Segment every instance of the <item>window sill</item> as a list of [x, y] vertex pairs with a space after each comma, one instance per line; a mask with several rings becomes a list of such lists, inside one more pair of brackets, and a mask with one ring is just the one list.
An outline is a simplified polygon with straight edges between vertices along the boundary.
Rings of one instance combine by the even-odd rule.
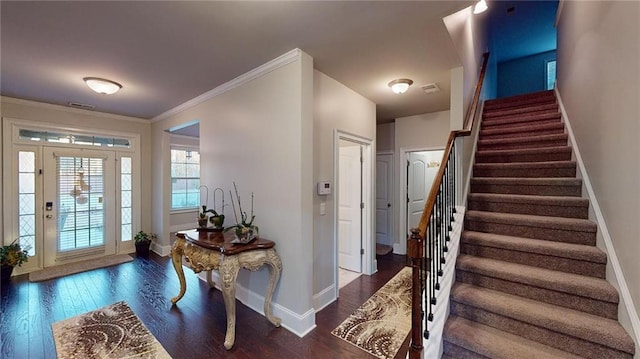
[[197, 213], [199, 212], [199, 208], [186, 208], [184, 209], [172, 209], [170, 212], [170, 214], [175, 214], [192, 213]]

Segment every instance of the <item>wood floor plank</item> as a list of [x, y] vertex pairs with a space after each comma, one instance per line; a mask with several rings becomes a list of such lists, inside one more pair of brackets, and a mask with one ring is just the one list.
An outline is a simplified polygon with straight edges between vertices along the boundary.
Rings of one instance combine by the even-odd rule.
[[[340, 298], [316, 314], [317, 327], [302, 339], [283, 328], [275, 328], [261, 315], [237, 301], [236, 344], [230, 351], [225, 350], [223, 345], [226, 329], [226, 317], [222, 295], [218, 289], [211, 288], [188, 268], [184, 269], [188, 291], [175, 307], [169, 300], [179, 292], [179, 282], [170, 259], [151, 254], [149, 258], [136, 258], [133, 262], [36, 283], [30, 283], [26, 275], [12, 278], [11, 284], [0, 289], [0, 358], [55, 358], [55, 348], [51, 328], [52, 323], [123, 300], [126, 301], [173, 358], [233, 358], [237, 359], [270, 358], [372, 358], [374, 357], [329, 333], [395, 275], [406, 263], [405, 257], [391, 254], [378, 257], [378, 272], [372, 276], [362, 276], [340, 290]], [[405, 357], [407, 342], [396, 358]]]

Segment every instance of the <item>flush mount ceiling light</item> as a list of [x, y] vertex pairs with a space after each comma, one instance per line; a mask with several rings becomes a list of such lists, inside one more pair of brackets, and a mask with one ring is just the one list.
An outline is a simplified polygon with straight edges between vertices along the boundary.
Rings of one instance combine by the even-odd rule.
[[114, 94], [122, 88], [122, 85], [113, 81], [105, 79], [94, 77], [85, 77], [83, 79], [88, 86], [90, 88], [94, 91], [100, 94], [108, 94], [106, 95]]
[[487, 10], [488, 8], [487, 4], [485, 0], [479, 0], [477, 4], [475, 5], [473, 13], [475, 14], [479, 14]]
[[409, 79], [397, 79], [392, 81], [388, 83], [388, 85], [394, 93], [399, 94], [401, 94], [407, 91], [410, 85], [413, 84], [413, 81]]

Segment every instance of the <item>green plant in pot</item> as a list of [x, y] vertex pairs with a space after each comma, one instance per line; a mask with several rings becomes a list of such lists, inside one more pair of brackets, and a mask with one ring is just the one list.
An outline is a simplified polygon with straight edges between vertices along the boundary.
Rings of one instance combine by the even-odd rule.
[[208, 225], [208, 214], [210, 211], [211, 210], [207, 210], [207, 206], [206, 205], [202, 205], [202, 211], [199, 213], [198, 218], [198, 224], [200, 228], [206, 228]]
[[254, 239], [258, 237], [258, 227], [253, 224], [255, 217], [253, 213], [253, 192], [251, 195], [251, 213], [250, 218], [246, 212], [242, 210], [240, 196], [239, 196], [235, 182], [234, 183], [234, 188], [236, 193], [236, 197], [240, 214], [240, 222], [238, 219], [235, 206], [231, 192], [230, 195], [232, 202], [234, 214], [236, 218], [236, 224], [232, 226], [225, 228], [225, 232], [232, 230], [234, 230], [235, 237], [232, 243], [239, 243], [243, 244], [251, 242]]
[[156, 237], [155, 234], [149, 234], [141, 230], [134, 237], [136, 252], [137, 256], [144, 257], [148, 257], [150, 247], [152, 240]]
[[12, 273], [15, 266], [21, 266], [23, 263], [28, 261], [28, 249], [23, 249], [17, 241], [18, 240], [14, 240], [11, 244], [0, 247], [0, 263], [1, 279], [2, 283], [6, 283], [10, 278]]

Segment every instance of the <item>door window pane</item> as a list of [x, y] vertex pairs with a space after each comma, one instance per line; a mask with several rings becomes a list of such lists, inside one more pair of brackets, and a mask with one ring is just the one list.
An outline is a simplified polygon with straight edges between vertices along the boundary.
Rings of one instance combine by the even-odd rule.
[[18, 151], [18, 234], [19, 242], [22, 248], [27, 250], [29, 256], [36, 256], [35, 245], [36, 224], [35, 203], [35, 152], [31, 151]]
[[120, 173], [121, 209], [121, 241], [132, 241], [132, 199], [132, 157], [120, 157]]

